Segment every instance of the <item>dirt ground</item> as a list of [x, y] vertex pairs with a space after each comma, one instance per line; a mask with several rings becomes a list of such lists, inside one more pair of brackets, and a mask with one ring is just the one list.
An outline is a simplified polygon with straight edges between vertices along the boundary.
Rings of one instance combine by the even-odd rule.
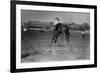
[[59, 61], [74, 60], [85, 60], [90, 58], [90, 35], [89, 33], [85, 35], [87, 36], [83, 39], [80, 32], [78, 31], [70, 31], [71, 37], [70, 36], [70, 41], [68, 42], [66, 41], [65, 36], [59, 36], [59, 37], [56, 44], [52, 43], [51, 42], [53, 35], [53, 33], [51, 32], [34, 31], [33, 31], [27, 31], [25, 32], [21, 32], [21, 61], [22, 63], [29, 62], [40, 62], [55, 61]]

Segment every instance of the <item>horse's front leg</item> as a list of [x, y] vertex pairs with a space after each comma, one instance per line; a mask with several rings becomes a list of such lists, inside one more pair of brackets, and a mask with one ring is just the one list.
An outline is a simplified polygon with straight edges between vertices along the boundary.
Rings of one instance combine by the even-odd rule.
[[51, 43], [54, 43], [52, 42], [56, 43], [57, 41], [57, 39], [59, 35], [60, 34], [56, 33], [54, 35]]
[[58, 33], [56, 33], [54, 40], [55, 44], [57, 41], [57, 39], [60, 34]]
[[53, 36], [51, 43], [53, 43], [55, 39], [56, 35], [56, 31], [54, 29]]

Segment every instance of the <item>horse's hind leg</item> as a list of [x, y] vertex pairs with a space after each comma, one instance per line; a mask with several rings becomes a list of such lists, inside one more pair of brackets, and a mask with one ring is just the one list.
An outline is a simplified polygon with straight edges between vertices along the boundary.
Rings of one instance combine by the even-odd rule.
[[69, 37], [70, 39], [70, 34], [65, 33], [65, 36], [68, 43], [70, 41]]

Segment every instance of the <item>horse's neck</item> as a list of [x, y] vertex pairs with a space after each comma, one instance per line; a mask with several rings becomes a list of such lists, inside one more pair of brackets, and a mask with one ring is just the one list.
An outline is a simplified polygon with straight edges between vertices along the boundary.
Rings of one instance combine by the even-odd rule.
[[61, 24], [58, 29], [58, 31], [59, 31], [63, 33], [65, 30], [66, 29], [65, 26], [64, 26]]

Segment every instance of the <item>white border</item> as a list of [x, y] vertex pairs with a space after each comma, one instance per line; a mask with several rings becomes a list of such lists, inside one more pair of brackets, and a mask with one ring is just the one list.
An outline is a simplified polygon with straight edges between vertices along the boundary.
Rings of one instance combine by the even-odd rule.
[[[33, 6], [29, 5], [16, 5], [16, 67], [17, 69], [28, 68], [33, 68], [46, 67], [61, 66], [66, 66], [79, 65], [83, 65], [94, 64], [94, 10], [92, 9], [76, 8], [72, 8], [64, 7], [58, 7], [44, 6], [39, 6], [31, 5]], [[37, 63], [39, 62], [35, 63], [37, 62], [33, 63], [21, 63], [21, 9], [34, 10], [43, 10], [48, 11], [46, 10], [53, 11], [62, 11], [66, 12], [64, 11], [69, 12], [86, 12], [90, 13], [90, 26], [91, 24], [90, 29], [91, 27], [90, 32], [90, 60], [86, 60], [76, 61], [65, 61], [61, 62], [63, 61], [59, 62], [41, 62]]]

